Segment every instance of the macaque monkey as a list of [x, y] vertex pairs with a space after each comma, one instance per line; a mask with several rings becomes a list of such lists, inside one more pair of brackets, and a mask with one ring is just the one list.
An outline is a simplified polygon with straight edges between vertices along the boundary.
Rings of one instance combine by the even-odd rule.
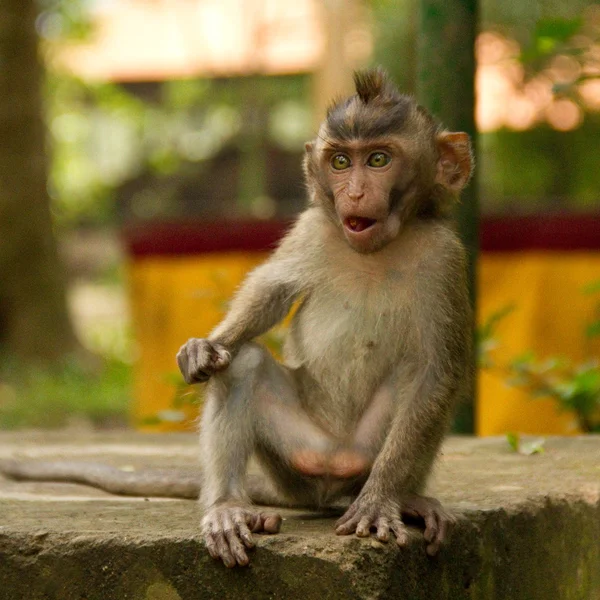
[[[347, 496], [352, 501], [334, 528], [338, 535], [376, 536], [382, 543], [392, 539], [401, 547], [409, 542], [403, 516], [423, 519], [426, 552], [433, 556], [447, 537], [453, 519], [436, 500], [423, 495], [425, 484], [459, 398], [471, 388], [471, 315], [465, 275], [465, 253], [449, 218], [449, 209], [471, 176], [472, 158], [469, 136], [444, 130], [425, 109], [397, 91], [382, 70], [355, 73], [356, 94], [332, 106], [314, 141], [306, 144], [304, 167], [310, 202], [269, 260], [250, 273], [233, 299], [225, 319], [205, 338], [192, 338], [178, 351], [177, 362], [187, 384], [208, 382], [201, 424], [201, 480], [188, 496], [200, 491], [203, 535], [209, 554], [229, 567], [248, 564], [248, 549], [253, 547], [252, 532], [278, 533], [282, 519], [275, 511], [258, 508], [256, 504], [322, 507]], [[252, 341], [285, 317], [294, 302], [298, 302], [285, 345], [283, 364], [276, 361], [265, 348]], [[251, 455], [264, 467], [265, 477], [245, 474]], [[112, 485], [123, 492], [127, 486]]]

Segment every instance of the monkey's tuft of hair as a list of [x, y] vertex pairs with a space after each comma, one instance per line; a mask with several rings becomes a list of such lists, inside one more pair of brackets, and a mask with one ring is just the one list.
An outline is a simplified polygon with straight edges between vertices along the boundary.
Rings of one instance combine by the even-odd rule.
[[400, 94], [391, 81], [386, 71], [380, 67], [359, 71], [354, 72], [354, 82], [357, 94], [364, 105], [368, 104], [377, 98], [391, 100], [397, 100]]

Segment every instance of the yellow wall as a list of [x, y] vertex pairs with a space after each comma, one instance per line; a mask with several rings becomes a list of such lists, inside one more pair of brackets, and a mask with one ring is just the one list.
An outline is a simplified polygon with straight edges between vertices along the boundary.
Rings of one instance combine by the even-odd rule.
[[[597, 298], [582, 293], [582, 289], [591, 282], [600, 279], [600, 253], [554, 252], [526, 252], [510, 254], [483, 254], [479, 269], [479, 316], [481, 320], [505, 306], [515, 304], [515, 310], [500, 323], [497, 335], [500, 345], [496, 354], [499, 363], [505, 363], [528, 350], [532, 350], [540, 357], [562, 356], [581, 361], [599, 355], [599, 343], [585, 343], [584, 330], [586, 323], [592, 320]], [[526, 393], [507, 387], [504, 374], [493, 371], [484, 371], [480, 374], [477, 413], [477, 432], [481, 435], [501, 434], [511, 430], [529, 433], [564, 434], [577, 432], [573, 415], [558, 411], [553, 400], [539, 399], [532, 400]]]
[[[133, 327], [138, 346], [138, 353], [134, 377], [133, 419], [135, 424], [141, 425], [161, 411], [172, 409], [177, 391], [174, 382], [179, 378], [175, 356], [181, 345], [190, 337], [204, 337], [224, 314], [227, 302], [246, 273], [264, 259], [264, 253], [220, 253], [188, 257], [153, 257], [138, 259], [129, 264], [129, 274]], [[161, 430], [188, 429], [192, 427], [190, 420], [196, 417], [197, 411], [191, 404], [183, 407], [189, 419], [184, 425], [168, 423], [142, 427], [146, 429]], [[195, 397], [198, 385], [185, 391]]]
[[[136, 259], [129, 266], [134, 331], [139, 345], [139, 356], [136, 365], [133, 416], [138, 426], [161, 411], [172, 409], [176, 393], [177, 368], [175, 357], [177, 350], [188, 338], [206, 335], [222, 316], [228, 300], [246, 272], [264, 259], [265, 253], [210, 254], [190, 257], [151, 257]], [[499, 363], [506, 362], [530, 348], [541, 356], [562, 354], [579, 360], [598, 352], [598, 346], [584, 348], [583, 327], [592, 318], [595, 298], [581, 294], [581, 290], [587, 283], [600, 278], [600, 253], [569, 253], [547, 253], [485, 254], [479, 263], [479, 313], [481, 321], [505, 305], [514, 304], [517, 308], [498, 327], [498, 336], [501, 346], [495, 353]], [[503, 373], [484, 371], [480, 376], [477, 415], [477, 432], [482, 435], [501, 434], [511, 430], [529, 433], [575, 433], [573, 415], [558, 412], [551, 400], [532, 400], [525, 394], [506, 386]], [[188, 420], [182, 424], [145, 425], [145, 429], [191, 429], [198, 408], [188, 404], [183, 408]], [[196, 387], [185, 390], [187, 397], [196, 397]]]

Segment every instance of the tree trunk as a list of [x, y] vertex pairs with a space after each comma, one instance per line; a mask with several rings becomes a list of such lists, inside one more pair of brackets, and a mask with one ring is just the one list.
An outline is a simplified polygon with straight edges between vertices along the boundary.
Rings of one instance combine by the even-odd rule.
[[0, 350], [5, 357], [27, 360], [55, 361], [78, 348], [66, 306], [65, 282], [57, 253], [56, 241], [53, 234], [49, 199], [46, 189], [46, 156], [41, 94], [42, 72], [37, 53], [37, 37], [35, 29], [36, 8], [34, 0], [0, 0]]
[[[469, 134], [476, 149], [475, 100], [475, 55], [474, 50], [477, 26], [478, 0], [421, 0], [420, 29], [418, 55], [417, 95], [420, 103], [437, 116], [448, 129], [455, 131], [464, 131]], [[476, 306], [476, 265], [479, 243], [479, 218], [477, 177], [474, 177], [469, 186], [462, 194], [462, 200], [457, 209], [460, 234], [468, 252], [469, 260], [468, 270], [471, 300], [474, 310]], [[474, 432], [474, 402], [475, 390], [473, 390], [471, 406], [461, 407], [455, 426], [460, 432]]]

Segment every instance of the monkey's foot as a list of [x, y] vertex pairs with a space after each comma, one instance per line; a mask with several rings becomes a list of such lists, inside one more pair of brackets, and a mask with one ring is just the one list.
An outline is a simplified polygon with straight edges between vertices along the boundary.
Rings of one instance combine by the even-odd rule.
[[369, 468], [369, 460], [363, 455], [356, 451], [348, 449], [340, 450], [331, 454], [306, 449], [297, 451], [293, 453], [291, 461], [293, 466], [300, 472], [305, 475], [312, 476], [324, 476], [328, 475], [337, 478], [344, 479], [356, 477], [364, 473]]
[[456, 518], [451, 514], [445, 511], [440, 502], [434, 498], [415, 495], [404, 497], [401, 503], [401, 511], [403, 516], [417, 519], [423, 521], [425, 525], [424, 538], [427, 544], [426, 549], [428, 555], [433, 556], [438, 553], [440, 547], [448, 538], [452, 528], [456, 523]]
[[248, 565], [249, 559], [246, 550], [255, 546], [251, 533], [263, 532], [269, 534], [279, 533], [282, 519], [278, 513], [261, 512], [252, 507], [227, 504], [213, 507], [206, 512], [202, 520], [202, 531], [205, 543], [209, 553], [212, 558], [223, 562], [226, 567], [231, 568], [237, 565], [244, 566]]
[[356, 499], [336, 524], [336, 532], [339, 536], [354, 533], [360, 537], [368, 537], [373, 530], [378, 540], [386, 543], [389, 538], [389, 532], [393, 533], [399, 546], [405, 546], [408, 542], [408, 533], [401, 517], [415, 518], [425, 523], [424, 537], [426, 544], [426, 551], [428, 555], [433, 556], [438, 553], [442, 543], [447, 540], [451, 529], [456, 522], [455, 518], [444, 510], [440, 502], [433, 498], [415, 495], [405, 496], [400, 503], [393, 500], [382, 498], [366, 493]]
[[373, 530], [377, 539], [382, 542], [388, 542], [390, 538], [390, 533], [394, 535], [399, 546], [405, 546], [408, 542], [408, 534], [405, 526], [401, 519], [400, 505], [394, 501], [368, 494], [359, 496], [350, 506], [344, 515], [337, 521], [335, 530], [337, 535], [346, 535], [354, 533], [360, 537], [369, 537]]

